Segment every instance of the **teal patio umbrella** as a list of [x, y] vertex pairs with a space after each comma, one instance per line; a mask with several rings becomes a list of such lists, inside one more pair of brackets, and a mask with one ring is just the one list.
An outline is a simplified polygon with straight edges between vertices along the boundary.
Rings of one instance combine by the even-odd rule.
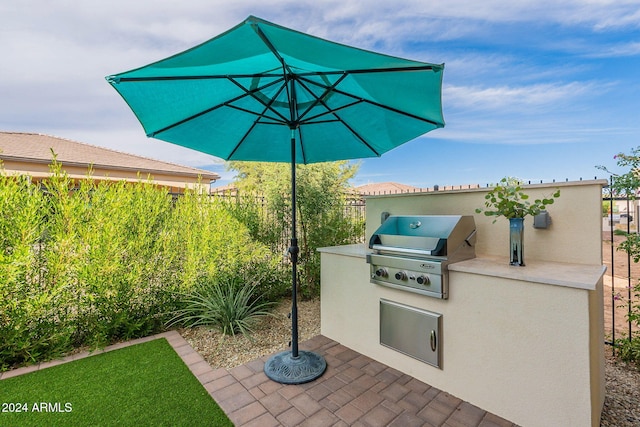
[[300, 164], [381, 156], [386, 152], [427, 132], [444, 126], [441, 102], [443, 64], [432, 64], [389, 56], [339, 44], [302, 33], [250, 16], [237, 26], [214, 38], [190, 49], [146, 66], [105, 77], [134, 112], [148, 136], [229, 160], [291, 162], [292, 205], [291, 243], [289, 249], [292, 266], [292, 332], [291, 349], [277, 354], [265, 363], [265, 373], [271, 380], [287, 384], [305, 383], [319, 377], [326, 368], [326, 362], [319, 354], [298, 350], [297, 300], [296, 289], [298, 246], [296, 235], [295, 165]]

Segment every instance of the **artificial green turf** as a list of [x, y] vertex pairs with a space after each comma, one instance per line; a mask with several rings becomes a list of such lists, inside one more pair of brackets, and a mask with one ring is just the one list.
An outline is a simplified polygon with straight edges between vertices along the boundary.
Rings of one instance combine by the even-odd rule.
[[[0, 426], [191, 426], [234, 426], [164, 338], [132, 346], [0, 381]], [[19, 408], [27, 412], [15, 412]]]

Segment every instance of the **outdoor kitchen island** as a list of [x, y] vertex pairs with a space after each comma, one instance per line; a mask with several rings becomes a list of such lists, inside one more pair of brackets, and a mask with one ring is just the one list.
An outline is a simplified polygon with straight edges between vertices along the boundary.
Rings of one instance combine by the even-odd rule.
[[[371, 282], [372, 270], [365, 257], [372, 251], [367, 244], [322, 248], [321, 330], [323, 335], [359, 352], [481, 408], [523, 426], [598, 426], [604, 399], [604, 347], [601, 240], [601, 187], [605, 181], [583, 181], [575, 183], [530, 186], [525, 189], [534, 197], [549, 194], [558, 186], [563, 194], [550, 209], [553, 224], [545, 229], [534, 229], [530, 217], [525, 232], [525, 267], [510, 266], [508, 262], [508, 224], [475, 214], [475, 208], [481, 205], [486, 189], [372, 197], [367, 199], [367, 237], [371, 236], [387, 213], [407, 215], [474, 215], [476, 224], [475, 257], [448, 265], [448, 298], [444, 299]], [[435, 365], [381, 340], [387, 327], [389, 305], [399, 314], [409, 332], [394, 330], [401, 335], [412, 334], [417, 345], [438, 352], [439, 362]], [[422, 316], [439, 318], [440, 325], [423, 327]]]

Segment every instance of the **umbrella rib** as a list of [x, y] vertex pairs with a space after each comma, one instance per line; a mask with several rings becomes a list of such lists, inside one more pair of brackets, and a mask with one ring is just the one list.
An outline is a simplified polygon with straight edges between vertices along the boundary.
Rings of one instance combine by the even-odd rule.
[[348, 75], [344, 74], [339, 78], [333, 84], [327, 87], [319, 86], [324, 88], [324, 92], [320, 96], [316, 96], [302, 81], [299, 81], [300, 85], [312, 95], [316, 100], [309, 106], [306, 109], [303, 113], [299, 115], [298, 120], [302, 121], [305, 115], [311, 111], [315, 106], [322, 102], [325, 107], [327, 107], [323, 100], [327, 98], [330, 93], [335, 90], [336, 86], [342, 82]]
[[284, 59], [268, 37], [262, 30], [257, 23], [253, 22], [251, 26], [267, 47], [281, 64], [283, 71], [283, 75], [285, 79], [285, 87], [289, 103], [290, 119], [289, 126], [292, 130], [297, 126], [299, 119], [297, 115], [295, 90], [293, 86], [289, 88], [288, 82], [291, 76], [296, 76]]
[[426, 71], [431, 70], [434, 72], [440, 72], [443, 68], [443, 64], [438, 65], [436, 64], [425, 64], [427, 65], [413, 66], [380, 68], [362, 69], [327, 71], [310, 71], [297, 73], [297, 75], [302, 77], [309, 76], [323, 75], [348, 74], [360, 74], [383, 73], [393, 72]]
[[108, 77], [108, 81], [116, 84], [124, 82], [141, 82], [164, 81], [189, 80], [224, 79], [231, 79], [265, 77], [282, 77], [281, 73], [259, 73], [255, 74], [235, 74], [213, 75], [176, 76], [158, 76], [136, 77], [124, 77], [112, 76]]
[[[277, 97], [282, 91], [284, 86], [281, 86], [274, 96], [268, 101], [270, 102], [266, 102], [260, 97], [256, 95], [264, 89], [279, 83], [284, 80], [281, 75], [278, 75], [279, 79], [272, 82], [268, 84], [254, 89], [248, 90], [233, 78], [228, 79], [246, 93], [246, 95], [250, 96], [261, 104], [266, 107], [261, 114], [242, 109], [242, 108], [230, 105], [229, 106], [240, 110], [245, 111], [258, 115], [262, 115], [268, 110], [274, 113], [274, 114], [282, 119], [283, 123], [288, 123], [287, 118], [274, 109], [272, 105]], [[240, 99], [240, 97], [233, 101]], [[275, 118], [272, 120], [277, 121]]]
[[273, 121], [271, 122], [261, 122], [264, 124], [272, 124], [283, 125], [289, 123], [284, 119], [278, 119], [277, 117], [269, 116], [264, 115], [266, 111], [261, 114], [255, 111], [252, 111], [248, 109], [233, 105], [227, 105], [227, 107], [252, 115], [257, 116], [259, 120], [261, 117]]
[[[342, 91], [337, 88], [333, 88], [333, 91], [337, 93], [356, 100], [370, 104], [377, 107], [397, 113], [414, 119], [432, 124], [436, 126], [442, 126], [443, 124], [439, 122], [426, 118], [386, 105], [370, 100], [361, 97], [357, 97], [347, 92]], [[325, 87], [311, 80], [307, 79], [300, 79], [306, 82], [319, 87]], [[308, 92], [312, 93], [311, 91]]]
[[[337, 114], [336, 113], [337, 109], [332, 109], [327, 105], [322, 97], [317, 97], [303, 82], [299, 80], [300, 85], [312, 95], [316, 98], [317, 103], [315, 105], [318, 103], [324, 106], [328, 110], [324, 115], [330, 115], [335, 117], [337, 121], [343, 125], [373, 153], [377, 156], [381, 156], [381, 154], [375, 149], [354, 129]], [[351, 104], [354, 105], [362, 101], [362, 99]], [[339, 109], [347, 108], [347, 106], [342, 106], [344, 107], [339, 107]], [[315, 115], [318, 117], [323, 116], [321, 115]], [[308, 121], [305, 123], [309, 123]]]
[[[267, 77], [282, 77], [282, 73], [273, 73], [271, 74], [259, 73], [253, 74], [196, 75], [188, 76], [157, 76], [135, 77], [110, 76], [106, 79], [111, 83], [132, 82], [159, 81], [190, 80], [221, 79], [225, 79], [229, 78], [233, 79], [242, 78]], [[427, 65], [423, 66], [396, 67], [373, 69], [362, 69], [346, 70], [307, 72], [296, 73], [296, 75], [301, 77], [310, 76], [327, 75], [377, 73], [407, 71], [424, 71], [428, 70], [439, 71], [442, 69], [443, 65]], [[274, 52], [278, 60], [285, 64], [284, 59]], [[272, 49], [272, 45], [267, 46]]]
[[226, 158], [226, 159], [231, 160], [234, 155], [244, 141], [253, 130], [255, 127], [258, 121], [254, 121], [253, 123], [247, 131], [242, 137], [239, 141], [234, 147]]
[[[356, 105], [365, 101], [358, 99], [357, 100], [339, 107], [333, 108], [332, 110], [323, 112], [310, 117], [303, 121], [304, 124], [321, 123], [325, 123], [339, 121], [338, 119], [334, 120], [326, 119], [328, 120], [315, 120], [318, 118], [325, 116], [330, 115], [337, 111], [343, 110]], [[324, 108], [328, 108], [324, 103], [323, 104]]]
[[341, 119], [337, 114], [333, 113], [333, 114], [337, 119], [340, 123], [341, 123], [358, 139], [373, 153], [378, 157], [380, 157], [381, 153], [379, 152], [374, 148], [354, 129], [346, 122]]
[[[237, 81], [231, 80], [234, 84], [238, 85], [241, 89], [245, 90], [245, 92], [253, 97], [265, 107], [261, 114], [256, 114], [257, 118], [235, 146], [231, 151], [227, 158], [231, 158], [235, 153], [260, 121], [260, 119], [268, 110], [274, 112], [278, 115], [283, 118], [283, 122], [277, 124], [288, 124], [287, 120], [275, 110], [271, 106], [277, 97], [278, 94], [282, 92], [283, 86], [277, 91], [276, 96], [272, 97], [268, 103], [266, 103], [260, 98], [255, 95], [255, 91], [246, 91]], [[237, 107], [229, 105], [233, 108], [237, 108]], [[256, 113], [250, 112], [254, 115]], [[260, 90], [264, 88], [263, 86]]]
[[[262, 115], [257, 115], [258, 117], [252, 124], [245, 134], [240, 139], [233, 149], [227, 157], [227, 159], [231, 159], [232, 157], [243, 143], [259, 122]], [[262, 114], [268, 110], [272, 110], [268, 104]], [[265, 123], [268, 124], [278, 124], [280, 125], [286, 123], [286, 118], [284, 123]], [[270, 104], [276, 99], [273, 97]], [[256, 114], [253, 111], [252, 114]]]
[[[202, 116], [211, 112], [217, 109], [225, 106], [246, 111], [239, 107], [233, 105], [231, 104], [247, 96], [251, 96], [263, 104], [265, 103], [253, 94], [254, 91], [262, 90], [279, 82], [278, 80], [274, 81], [254, 90], [248, 90], [241, 85], [232, 78], [224, 77], [233, 83], [244, 91], [243, 94], [225, 102], [211, 107], [183, 119], [165, 127], [149, 133], [149, 136], [153, 137], [158, 134], [166, 131]], [[269, 108], [269, 110], [279, 115], [277, 111]], [[280, 115], [284, 121], [287, 121], [285, 117]]]
[[176, 122], [164, 127], [149, 133], [147, 136], [151, 137], [155, 137], [156, 135], [164, 132], [188, 122], [211, 112], [226, 105], [226, 102], [209, 108], [197, 113], [182, 119]]
[[[325, 87], [307, 79], [298, 80], [299, 84], [310, 94], [315, 98], [315, 100], [312, 105], [307, 108], [305, 112], [301, 116], [302, 119], [310, 110], [319, 104], [321, 104], [327, 111], [312, 116], [301, 122], [309, 124], [310, 123], [326, 123], [338, 121], [343, 122], [337, 116], [335, 120], [314, 120], [317, 118], [328, 115], [335, 115], [334, 112], [353, 106], [359, 103], [364, 102], [363, 99], [350, 96], [349, 97], [354, 99], [354, 101], [339, 107], [333, 108], [333, 109], [328, 106], [325, 101], [328, 97], [326, 96], [329, 91], [331, 91], [342, 94], [349, 95], [336, 89], [336, 86], [348, 76], [345, 74], [340, 78], [330, 87]], [[320, 96], [315, 95], [305, 83], [306, 82], [311, 83], [327, 90]]]
[[253, 29], [280, 63], [281, 63], [284, 69], [286, 66], [288, 72], [291, 73], [291, 71], [288, 67], [285, 61], [279, 53], [278, 51], [259, 26], [255, 23], [251, 23], [251, 26]]

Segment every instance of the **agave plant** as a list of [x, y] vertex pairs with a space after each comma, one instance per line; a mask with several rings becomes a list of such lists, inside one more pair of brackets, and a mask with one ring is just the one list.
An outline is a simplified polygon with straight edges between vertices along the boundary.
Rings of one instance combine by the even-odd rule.
[[226, 335], [234, 336], [239, 333], [249, 337], [258, 321], [267, 316], [273, 315], [269, 310], [276, 304], [272, 302], [262, 302], [254, 296], [256, 285], [249, 283], [238, 284], [232, 281], [218, 283], [210, 283], [198, 290], [183, 296], [183, 308], [174, 312], [174, 317], [168, 322], [167, 326], [178, 324], [190, 327], [201, 326], [207, 326], [216, 328]]

